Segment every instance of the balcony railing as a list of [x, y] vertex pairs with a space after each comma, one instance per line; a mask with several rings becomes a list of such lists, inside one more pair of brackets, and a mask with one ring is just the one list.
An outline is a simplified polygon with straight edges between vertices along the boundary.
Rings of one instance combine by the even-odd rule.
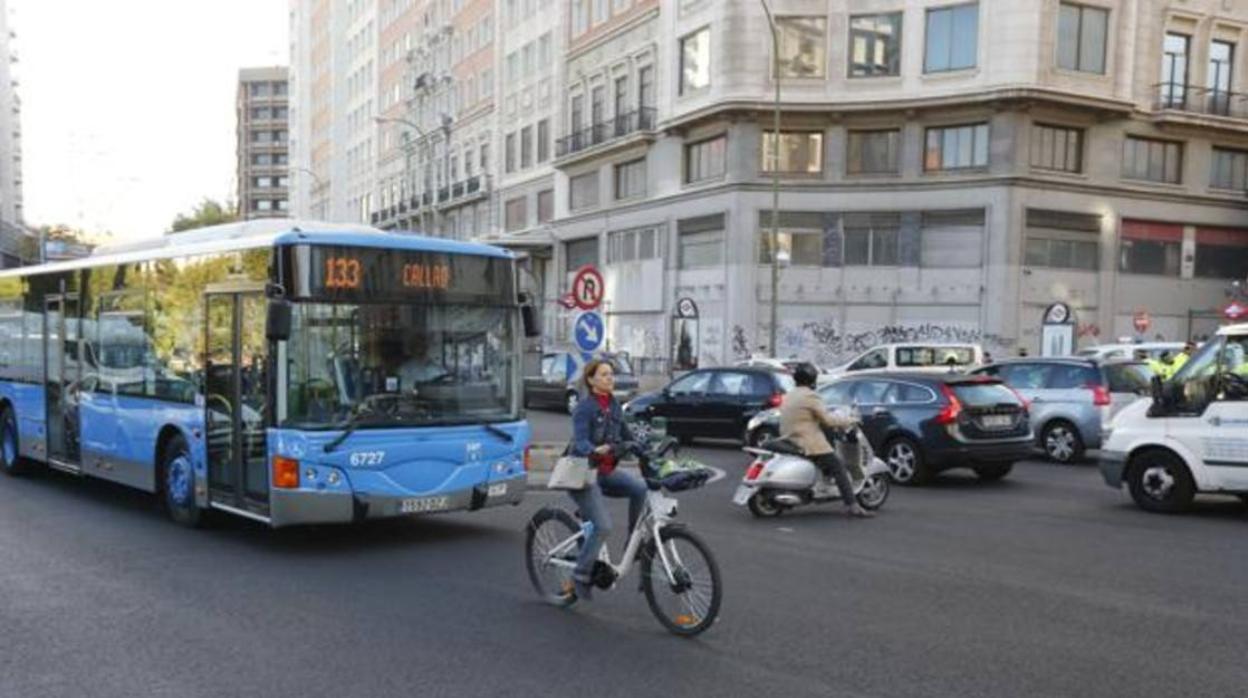
[[1192, 113], [1238, 118], [1248, 118], [1248, 94], [1229, 91], [1197, 87], [1180, 83], [1160, 83], [1154, 86], [1155, 98], [1155, 107], [1160, 110], [1174, 110]]
[[434, 204], [436, 194], [436, 201], [439, 205], [451, 203], [483, 193], [486, 189], [484, 178], [478, 175], [454, 182], [449, 186], [442, 186], [435, 191], [431, 190], [416, 194], [391, 206], [370, 213], [370, 222], [375, 225], [385, 225], [409, 213], [417, 215]]
[[556, 157], [562, 157], [576, 153], [586, 149], [622, 138], [634, 133], [652, 131], [656, 122], [656, 110], [652, 108], [644, 108], [629, 112], [576, 131], [556, 141]]

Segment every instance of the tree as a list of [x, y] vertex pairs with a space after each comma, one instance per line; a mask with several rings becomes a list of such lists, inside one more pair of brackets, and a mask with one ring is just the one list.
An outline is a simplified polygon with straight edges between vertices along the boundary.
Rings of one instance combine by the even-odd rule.
[[201, 202], [189, 215], [179, 213], [171, 225], [171, 232], [179, 232], [209, 226], [238, 221], [238, 213], [236, 207], [230, 203], [223, 204], [205, 197]]

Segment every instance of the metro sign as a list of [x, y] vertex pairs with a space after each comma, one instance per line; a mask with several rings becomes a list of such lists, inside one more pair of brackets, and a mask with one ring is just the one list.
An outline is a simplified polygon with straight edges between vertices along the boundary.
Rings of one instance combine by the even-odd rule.
[[1223, 308], [1223, 314], [1228, 320], [1235, 321], [1248, 317], [1248, 305], [1239, 301], [1233, 301]]

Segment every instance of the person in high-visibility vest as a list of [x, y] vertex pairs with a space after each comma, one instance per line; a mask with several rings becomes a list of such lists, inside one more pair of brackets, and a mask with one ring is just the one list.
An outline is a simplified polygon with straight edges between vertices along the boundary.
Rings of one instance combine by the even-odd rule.
[[1170, 376], [1172, 376], [1180, 370], [1190, 359], [1197, 346], [1193, 342], [1188, 341], [1181, 352], [1174, 357], [1169, 368]]
[[1135, 359], [1144, 363], [1154, 375], [1160, 377], [1164, 380], [1166, 376], [1167, 367], [1161, 362], [1151, 356], [1147, 350], [1139, 349], [1134, 352]]

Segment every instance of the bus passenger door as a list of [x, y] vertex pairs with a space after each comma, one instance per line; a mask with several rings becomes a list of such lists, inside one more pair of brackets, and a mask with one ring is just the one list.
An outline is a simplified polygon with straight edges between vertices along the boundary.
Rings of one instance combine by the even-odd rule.
[[268, 515], [269, 477], [266, 465], [266, 437], [267, 347], [264, 330], [266, 306], [261, 292], [225, 292], [206, 294], [207, 352], [203, 384], [210, 497], [215, 504], [264, 516]]
[[58, 469], [76, 473], [80, 472], [80, 436], [78, 402], [80, 376], [78, 298], [75, 294], [63, 295], [48, 295], [45, 300], [44, 329], [47, 452], [49, 465]]

